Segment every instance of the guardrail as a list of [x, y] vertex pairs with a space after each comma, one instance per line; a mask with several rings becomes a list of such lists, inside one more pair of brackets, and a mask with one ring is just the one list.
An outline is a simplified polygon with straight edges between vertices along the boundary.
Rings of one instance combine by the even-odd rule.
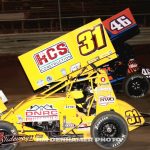
[[[0, 34], [0, 51], [1, 55], [3, 52], [4, 54], [7, 53], [12, 54], [16, 53], [21, 54], [39, 46], [60, 36], [63, 34], [67, 33], [65, 32], [39, 32], [37, 33], [29, 33], [11, 34]], [[133, 45], [150, 44], [150, 27], [143, 27], [145, 28], [140, 28], [140, 34], [127, 41], [129, 44]]]
[[[25, 19], [18, 19], [0, 20], [0, 34], [17, 33], [22, 33], [39, 32], [48, 32], [69, 31], [74, 29], [95, 19], [100, 17], [103, 21], [104, 20], [109, 17], [113, 15], [94, 15], [90, 16], [79, 16], [55, 18], [43, 18]], [[150, 27], [150, 13], [145, 13], [143, 14], [134, 14], [134, 16], [140, 28], [141, 27]]]

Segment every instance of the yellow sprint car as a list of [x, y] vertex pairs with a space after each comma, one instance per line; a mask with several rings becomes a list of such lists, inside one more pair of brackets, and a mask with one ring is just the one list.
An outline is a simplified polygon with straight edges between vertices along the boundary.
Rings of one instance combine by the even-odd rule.
[[[117, 57], [115, 50], [100, 19], [97, 19], [89, 23], [56, 39], [45, 44], [20, 56], [19, 59], [26, 74], [34, 90], [47, 86], [48, 88], [41, 93], [33, 96], [21, 101], [18, 105], [8, 111], [5, 105], [0, 100], [0, 146], [4, 149], [15, 149], [17, 142], [25, 141], [28, 142], [48, 141], [49, 142], [56, 140], [60, 141], [67, 140], [65, 141], [74, 140], [89, 140], [94, 142], [99, 146], [106, 149], [112, 149], [121, 146], [126, 140], [128, 136], [128, 132], [133, 130], [144, 124], [144, 119], [138, 111], [133, 107], [125, 102], [116, 98], [106, 73], [105, 71], [97, 69], [97, 67], [110, 61]], [[61, 89], [65, 89], [65, 93], [58, 93]], [[55, 82], [53, 86], [50, 85]]]

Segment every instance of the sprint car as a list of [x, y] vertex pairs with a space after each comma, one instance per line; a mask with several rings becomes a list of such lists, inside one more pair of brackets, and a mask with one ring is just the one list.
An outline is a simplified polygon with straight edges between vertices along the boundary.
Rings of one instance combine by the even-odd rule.
[[[0, 147], [4, 149], [14, 150], [19, 142], [28, 141], [34, 142], [43, 141], [49, 142], [55, 138], [61, 140], [65, 139], [69, 140], [80, 139], [89, 139], [96, 143], [99, 146], [105, 149], [113, 149], [119, 147], [127, 140], [128, 132], [133, 130], [145, 124], [145, 120], [137, 109], [125, 102], [116, 98], [106, 72], [99, 67], [118, 57], [115, 50], [104, 26], [100, 18], [99, 18], [79, 28], [34, 49], [20, 56], [19, 55], [19, 60], [34, 90], [36, 90], [46, 86], [50, 83], [55, 82], [57, 83], [42, 92], [23, 100], [13, 108], [12, 107], [9, 111], [1, 99], [0, 102]], [[56, 93], [65, 87], [66, 91], [65, 93]], [[84, 85], [87, 84], [82, 89], [78, 88], [78, 85]]]
[[144, 97], [149, 94], [148, 93], [150, 88], [150, 70], [149, 68], [142, 65], [138, 64], [136, 60], [131, 46], [125, 43], [118, 44], [120, 45], [115, 46], [116, 51], [119, 56], [118, 58], [102, 66], [101, 68], [106, 70], [108, 74], [110, 81], [115, 91], [118, 92], [123, 91], [127, 95], [130, 97], [135, 98], [140, 98]]
[[118, 58], [100, 67], [106, 70], [108, 72], [109, 78], [115, 91], [119, 92], [121, 88], [121, 91], [125, 92], [125, 94], [133, 98], [141, 98], [147, 95], [149, 91], [150, 87], [150, 81], [149, 83], [150, 75], [150, 68], [148, 68], [142, 65], [137, 63], [136, 59], [131, 46], [124, 42], [129, 39], [138, 34], [139, 34], [139, 29], [137, 24], [130, 10], [131, 9], [125, 9], [119, 13], [103, 21], [103, 23], [112, 42], [118, 55]]
[[[15, 107], [9, 110], [8, 112], [1, 116], [0, 127], [0, 131], [1, 147], [4, 149], [15, 149], [18, 144], [17, 142], [21, 142], [25, 141], [28, 142], [45, 141], [49, 142], [53, 139], [59, 139], [60, 141], [64, 139], [83, 139], [88, 141], [90, 139], [94, 142], [99, 146], [105, 149], [111, 149], [119, 147], [126, 141], [128, 136], [128, 132], [133, 130], [144, 124], [145, 121], [141, 114], [133, 107], [125, 102], [116, 98], [106, 73], [102, 70], [95, 76], [86, 78], [83, 80], [76, 78], [69, 80], [64, 83], [59, 83], [53, 87], [37, 95], [22, 101]], [[81, 82], [87, 82], [91, 89], [90, 94], [85, 90], [74, 88], [74, 84], [77, 84]], [[53, 94], [65, 86], [67, 86], [68, 90], [67, 94], [61, 95], [57, 95]]]

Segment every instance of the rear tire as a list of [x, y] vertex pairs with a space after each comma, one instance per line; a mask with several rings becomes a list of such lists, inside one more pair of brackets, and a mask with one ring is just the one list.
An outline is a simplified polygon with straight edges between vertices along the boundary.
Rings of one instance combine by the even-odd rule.
[[119, 147], [127, 140], [128, 134], [128, 128], [127, 124], [123, 118], [118, 114], [112, 111], [113, 112], [109, 111], [111, 112], [104, 112], [100, 114], [94, 119], [92, 124], [91, 127], [91, 135], [95, 143], [100, 147], [106, 149], [111, 149]]
[[150, 84], [148, 79], [143, 75], [138, 73], [134, 74], [132, 74], [126, 78], [125, 82], [124, 80], [123, 88], [127, 96], [134, 98], [140, 98], [145, 97], [148, 93], [150, 88]]
[[[18, 135], [17, 129], [15, 128], [16, 127], [11, 124], [11, 123], [4, 121], [0, 121], [0, 133], [4, 133], [4, 136], [9, 135], [9, 136]], [[9, 143], [5, 144], [7, 143], [3, 143], [1, 144], [0, 145], [0, 150], [15, 150], [18, 145], [18, 143], [11, 143], [7, 144]]]

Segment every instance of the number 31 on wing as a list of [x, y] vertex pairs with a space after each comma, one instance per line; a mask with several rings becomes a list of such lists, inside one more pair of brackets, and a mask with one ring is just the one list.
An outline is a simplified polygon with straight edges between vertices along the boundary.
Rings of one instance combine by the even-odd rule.
[[93, 30], [88, 30], [84, 31], [77, 36], [77, 41], [79, 45], [79, 50], [81, 55], [85, 56], [90, 54], [105, 47], [106, 47], [106, 42], [103, 26], [104, 25], [100, 24], [96, 26], [96, 28], [95, 26]]

